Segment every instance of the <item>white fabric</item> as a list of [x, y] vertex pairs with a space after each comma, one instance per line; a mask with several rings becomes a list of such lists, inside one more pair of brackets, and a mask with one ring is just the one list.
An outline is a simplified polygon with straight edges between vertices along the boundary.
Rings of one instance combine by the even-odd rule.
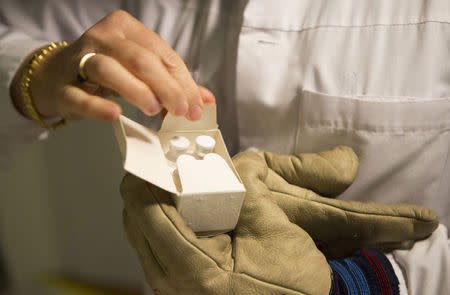
[[[27, 53], [45, 41], [74, 40], [86, 29], [111, 11], [121, 8], [128, 11], [162, 36], [183, 58], [199, 83], [211, 89], [217, 97], [220, 127], [231, 154], [252, 147], [283, 153], [316, 152], [341, 144], [352, 146], [360, 158], [360, 169], [355, 182], [340, 198], [351, 200], [413, 203], [435, 209], [444, 225], [450, 226], [450, 53], [450, 2], [446, 0], [350, 0], [344, 1], [322, 0], [287, 0], [282, 2], [270, 0], [234, 1], [220, 0], [151, 0], [51, 1], [3, 0], [0, 9], [0, 116], [0, 166], [10, 157], [11, 151], [37, 137], [40, 131], [14, 113], [8, 94], [8, 84], [12, 74]], [[410, 290], [419, 290], [423, 280], [407, 280]], [[433, 269], [418, 268], [421, 277], [434, 276]], [[157, 120], [140, 115], [141, 121], [155, 127]], [[439, 243], [442, 252], [449, 252], [449, 247]], [[403, 265], [409, 274], [413, 268]]]
[[355, 182], [340, 198], [350, 200], [415, 203], [434, 209], [440, 216], [442, 224], [450, 225], [450, 79], [450, 53], [448, 49], [450, 42], [449, 1], [359, 1], [287, 1], [290, 5], [279, 5], [276, 1], [251, 1], [246, 9], [242, 32], [239, 41], [237, 73], [238, 122], [241, 148], [253, 146], [285, 153], [319, 151], [341, 144], [353, 147], [360, 159], [360, 168]]
[[397, 277], [399, 282], [399, 291], [400, 295], [405, 295], [409, 294], [407, 288], [404, 275], [403, 276], [403, 272], [399, 264], [396, 262], [394, 257], [392, 253], [389, 253], [385, 255], [389, 261], [390, 262]]
[[403, 271], [407, 274], [406, 279], [408, 294], [412, 295], [431, 294], [448, 294], [450, 287], [450, 241], [448, 238], [447, 229], [441, 224], [436, 231], [426, 240], [416, 242], [411, 248], [407, 249], [393, 251], [393, 255], [396, 262], [402, 267]]

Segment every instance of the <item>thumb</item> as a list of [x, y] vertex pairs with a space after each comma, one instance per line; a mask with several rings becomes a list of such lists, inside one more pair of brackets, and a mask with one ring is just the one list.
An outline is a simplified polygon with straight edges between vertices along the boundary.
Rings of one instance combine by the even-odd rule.
[[260, 152], [265, 159], [269, 168], [271, 169], [291, 184], [312, 190], [322, 195], [331, 197], [336, 196], [341, 193], [351, 185], [356, 175], [358, 167], [358, 157], [350, 147], [342, 146], [338, 146], [331, 150], [318, 153], [307, 153], [295, 155], [284, 155], [267, 152]]

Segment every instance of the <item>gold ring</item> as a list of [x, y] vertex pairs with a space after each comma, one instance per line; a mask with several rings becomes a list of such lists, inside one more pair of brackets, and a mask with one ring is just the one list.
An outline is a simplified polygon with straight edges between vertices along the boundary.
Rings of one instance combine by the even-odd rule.
[[84, 67], [87, 61], [92, 57], [96, 55], [96, 53], [86, 53], [81, 59], [79, 64], [79, 68], [77, 78], [79, 82], [89, 84], [95, 85], [97, 84], [92, 83], [88, 81], [88, 78], [84, 71]]

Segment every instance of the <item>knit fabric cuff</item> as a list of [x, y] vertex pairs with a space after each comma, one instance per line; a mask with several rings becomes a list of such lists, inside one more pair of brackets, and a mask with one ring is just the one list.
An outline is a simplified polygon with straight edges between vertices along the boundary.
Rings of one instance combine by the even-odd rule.
[[381, 252], [377, 250], [369, 248], [365, 248], [344, 259], [328, 261], [333, 271], [333, 277], [330, 295], [364, 294], [371, 295], [377, 294], [384, 295], [399, 295], [399, 282], [397, 277], [391, 264], [385, 255]]

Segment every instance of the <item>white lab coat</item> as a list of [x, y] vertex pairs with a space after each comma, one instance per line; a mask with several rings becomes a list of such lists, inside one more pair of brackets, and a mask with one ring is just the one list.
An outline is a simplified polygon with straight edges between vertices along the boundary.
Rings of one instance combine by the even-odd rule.
[[[315, 152], [341, 145], [351, 146], [359, 156], [360, 168], [355, 183], [339, 197], [348, 200], [413, 203], [431, 208], [437, 212], [443, 224], [450, 227], [450, 2], [446, 0], [358, 0], [336, 1], [329, 0], [241, 1], [138, 0], [130, 1], [109, 0], [95, 1], [2, 1], [0, 32], [0, 93], [1, 97], [0, 116], [0, 136], [9, 140], [11, 144], [1, 146], [0, 155], [7, 155], [13, 148], [37, 137], [41, 131], [12, 111], [7, 92], [8, 83], [20, 60], [33, 49], [50, 41], [73, 40], [106, 14], [120, 8], [128, 11], [162, 36], [184, 59], [198, 83], [211, 89], [217, 98], [219, 124], [231, 154], [252, 147], [283, 153]], [[442, 262], [447, 272], [450, 261], [445, 227], [439, 231], [441, 249], [436, 259]], [[155, 127], [157, 120], [139, 114], [140, 121]], [[419, 290], [427, 284], [421, 282], [420, 287], [409, 285], [409, 290]], [[450, 290], [448, 276], [440, 286]], [[402, 262], [409, 261], [406, 254]], [[407, 279], [408, 284], [418, 283]]]

